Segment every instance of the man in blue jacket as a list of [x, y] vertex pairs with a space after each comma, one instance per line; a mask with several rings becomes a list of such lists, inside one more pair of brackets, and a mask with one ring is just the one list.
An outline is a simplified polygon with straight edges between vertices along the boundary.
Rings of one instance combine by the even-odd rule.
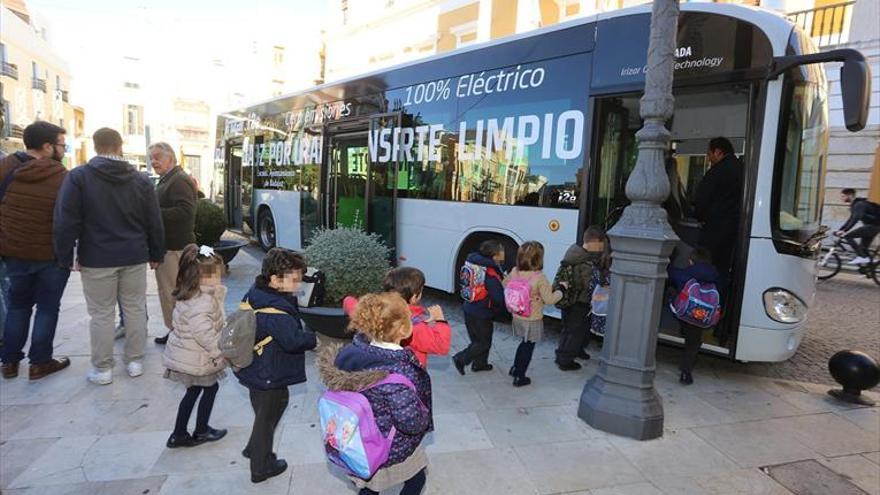
[[112, 382], [115, 307], [118, 299], [126, 318], [124, 358], [129, 376], [134, 377], [144, 374], [142, 362], [146, 338], [146, 263], [154, 270], [163, 260], [165, 253], [164, 233], [155, 190], [149, 179], [122, 158], [122, 139], [117, 131], [103, 127], [94, 133], [93, 138], [97, 155], [86, 164], [71, 171], [62, 185], [56, 204], [54, 218], [54, 238], [56, 255], [60, 263], [80, 270], [90, 321], [91, 360], [92, 366], [87, 379], [102, 386]]

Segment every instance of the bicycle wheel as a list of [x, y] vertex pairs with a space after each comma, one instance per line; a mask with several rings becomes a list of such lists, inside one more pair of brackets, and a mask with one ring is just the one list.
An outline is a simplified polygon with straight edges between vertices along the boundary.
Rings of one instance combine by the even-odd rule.
[[840, 271], [842, 264], [841, 260], [837, 253], [831, 252], [820, 257], [818, 264], [818, 274], [817, 278], [820, 280], [827, 280], [835, 276]]
[[877, 285], [880, 285], [880, 262], [876, 261], [867, 268], [871, 270], [871, 277]]

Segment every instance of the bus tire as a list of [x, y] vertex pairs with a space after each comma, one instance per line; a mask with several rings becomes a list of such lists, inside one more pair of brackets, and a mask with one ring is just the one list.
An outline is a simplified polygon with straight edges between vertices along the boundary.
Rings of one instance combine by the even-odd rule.
[[259, 211], [257, 226], [257, 236], [259, 244], [264, 251], [267, 251], [276, 246], [277, 238], [277, 232], [273, 216], [269, 208], [264, 207]]
[[827, 256], [820, 256], [820, 260], [818, 268], [818, 274], [817, 278], [820, 280], [827, 280], [835, 276], [840, 271], [842, 263], [838, 253], [832, 253], [826, 257]]

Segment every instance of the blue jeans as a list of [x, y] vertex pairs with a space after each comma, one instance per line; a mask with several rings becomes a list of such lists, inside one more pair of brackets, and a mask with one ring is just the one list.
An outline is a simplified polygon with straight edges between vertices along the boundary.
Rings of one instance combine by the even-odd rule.
[[6, 270], [5, 260], [0, 257], [0, 342], [2, 342], [7, 312], [7, 298], [9, 282], [7, 277]]
[[40, 364], [52, 360], [53, 342], [59, 315], [60, 301], [70, 274], [69, 270], [61, 267], [55, 262], [36, 262], [6, 257], [5, 261], [7, 274], [10, 282], [7, 302], [8, 306], [4, 332], [4, 342], [1, 356], [4, 363], [17, 363], [24, 358], [23, 348], [28, 338], [28, 331], [34, 306], [36, 310], [28, 357], [31, 364]]

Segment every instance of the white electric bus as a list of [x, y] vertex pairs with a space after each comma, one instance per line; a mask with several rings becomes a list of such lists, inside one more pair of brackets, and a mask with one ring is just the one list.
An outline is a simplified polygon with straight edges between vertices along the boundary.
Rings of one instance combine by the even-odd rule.
[[[641, 126], [638, 108], [643, 87], [650, 17], [646, 6], [581, 19], [436, 56], [267, 101], [220, 115], [217, 131], [217, 182], [231, 224], [258, 239], [261, 245], [301, 249], [315, 227], [353, 226], [378, 234], [393, 248], [395, 264], [421, 268], [430, 287], [455, 292], [458, 269], [466, 255], [489, 237], [502, 239], [512, 258], [518, 244], [533, 239], [544, 243], [546, 273], [551, 278], [565, 250], [589, 224], [608, 224], [627, 201], [623, 188], [638, 155], [635, 133]], [[671, 223], [683, 241], [693, 243], [700, 228], [688, 206], [707, 167], [704, 156], [709, 138], [723, 135], [732, 142], [746, 169], [735, 264], [721, 332], [705, 336], [703, 349], [744, 361], [781, 361], [797, 350], [815, 290], [815, 237], [819, 230], [828, 135], [828, 92], [821, 62], [841, 61], [846, 122], [851, 131], [865, 126], [871, 76], [861, 54], [850, 49], [818, 54], [807, 35], [789, 21], [770, 12], [740, 6], [690, 3], [681, 6], [674, 77], [675, 113], [669, 123], [676, 151], [668, 168], [673, 194], [667, 205]], [[674, 320], [663, 318], [660, 339], [680, 341]]]

